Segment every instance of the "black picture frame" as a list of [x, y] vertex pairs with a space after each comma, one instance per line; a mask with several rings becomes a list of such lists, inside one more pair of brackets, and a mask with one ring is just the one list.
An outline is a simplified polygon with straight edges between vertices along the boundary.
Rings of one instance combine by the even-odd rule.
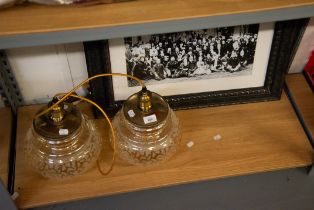
[[[275, 22], [274, 32], [264, 85], [263, 87], [258, 87], [238, 89], [187, 94], [181, 95], [165, 96], [165, 98], [173, 109], [177, 110], [182, 109], [201, 108], [205, 107], [226, 105], [276, 100], [280, 99], [283, 87], [285, 75], [287, 71], [299, 42], [303, 34], [309, 20], [308, 18], [301, 19]], [[84, 47], [88, 72], [89, 77], [103, 73], [111, 73], [111, 67], [109, 53], [109, 45], [108, 40], [94, 41], [84, 42]], [[121, 107], [124, 101], [115, 101], [114, 96], [112, 80], [109, 76], [105, 78], [99, 78], [90, 82], [90, 90], [92, 99], [108, 112], [112, 117]], [[96, 111], [96, 116], [100, 116], [100, 113]]]

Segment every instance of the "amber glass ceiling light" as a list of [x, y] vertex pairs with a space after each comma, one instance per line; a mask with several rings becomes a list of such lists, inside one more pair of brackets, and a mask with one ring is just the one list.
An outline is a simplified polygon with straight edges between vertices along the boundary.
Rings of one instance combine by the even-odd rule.
[[[25, 154], [29, 164], [31, 166], [45, 177], [54, 178], [61, 178], [83, 173], [93, 166], [96, 161], [99, 171], [102, 175], [107, 175], [112, 171], [115, 161], [115, 136], [113, 127], [107, 115], [102, 108], [90, 99], [74, 94], [76, 90], [84, 85], [91, 80], [102, 77], [113, 76], [119, 76], [128, 77], [137, 81], [144, 87], [143, 81], [131, 75], [116, 73], [110, 74], [102, 74], [96, 75], [85, 80], [65, 94], [61, 93], [56, 95], [49, 105], [43, 108], [34, 116], [32, 125], [27, 134], [25, 144]], [[65, 102], [70, 98], [75, 98], [89, 103], [94, 106], [102, 113], [109, 125], [110, 130], [112, 134], [113, 150], [112, 160], [109, 168], [105, 171], [101, 168], [99, 159], [98, 159], [101, 149], [102, 141], [98, 132], [90, 120], [71, 104]]]
[[[86, 171], [94, 165], [100, 153], [102, 142], [97, 130], [96, 130], [92, 122], [74, 106], [70, 103], [62, 102], [48, 112], [33, 120], [32, 127], [27, 135], [25, 147], [26, 147], [26, 157], [31, 166], [45, 177], [56, 178], [61, 178], [82, 173]], [[50, 106], [57, 101], [56, 97], [48, 106]], [[45, 107], [38, 112], [40, 112], [47, 108]]]
[[177, 145], [180, 140], [180, 127], [178, 119], [166, 101], [158, 94], [150, 91], [143, 87], [141, 91], [129, 97], [124, 104], [121, 110], [118, 112], [113, 121], [113, 126], [116, 132], [116, 143], [117, 153], [119, 157], [130, 164], [139, 165], [145, 165], [159, 163], [169, 159], [176, 151]]

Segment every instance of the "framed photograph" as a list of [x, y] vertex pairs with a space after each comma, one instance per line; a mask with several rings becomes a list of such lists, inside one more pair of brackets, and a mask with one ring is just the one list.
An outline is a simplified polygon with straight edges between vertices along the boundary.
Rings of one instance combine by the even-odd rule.
[[[285, 74], [289, 66], [292, 53], [309, 19], [298, 20], [214, 28], [163, 34], [147, 35], [89, 42], [84, 43], [87, 65], [90, 76], [101, 73], [126, 73], [144, 80], [149, 90], [156, 92], [165, 97], [173, 109], [184, 109], [252, 102], [280, 99]], [[114, 113], [120, 108], [122, 103], [131, 95], [140, 90], [139, 84], [135, 81], [122, 77], [114, 77], [96, 80], [90, 83], [93, 99], [101, 105], [108, 111]]]

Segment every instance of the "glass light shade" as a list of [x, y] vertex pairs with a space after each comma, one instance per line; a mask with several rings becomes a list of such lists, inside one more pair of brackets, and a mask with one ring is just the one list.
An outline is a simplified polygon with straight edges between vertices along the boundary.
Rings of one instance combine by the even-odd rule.
[[29, 165], [38, 172], [45, 177], [52, 178], [63, 178], [86, 172], [89, 169], [96, 163], [102, 147], [102, 142], [100, 136], [93, 123], [89, 120], [87, 116], [83, 114], [70, 104], [64, 103], [61, 108], [61, 116], [59, 110], [54, 110], [34, 120], [32, 126], [27, 135], [25, 145], [25, 152]]
[[[120, 158], [129, 163], [135, 165], [147, 165], [159, 163], [167, 160], [176, 153], [178, 143], [180, 142], [180, 124], [178, 119], [173, 111], [161, 96], [155, 93], [147, 91], [150, 101], [148, 106], [145, 105], [145, 100], [143, 106], [143, 96], [142, 91], [129, 97], [121, 109], [116, 115], [113, 120], [113, 126], [116, 132], [116, 143], [117, 153]], [[146, 111], [144, 106], [148, 107]]]

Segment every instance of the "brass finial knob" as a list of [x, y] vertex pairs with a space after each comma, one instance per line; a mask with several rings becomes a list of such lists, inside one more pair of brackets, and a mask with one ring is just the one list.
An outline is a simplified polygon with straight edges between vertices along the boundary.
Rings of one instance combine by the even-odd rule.
[[[65, 115], [65, 112], [63, 106], [65, 104], [61, 103], [60, 104], [54, 107], [50, 112], [50, 119], [52, 120], [56, 123], [58, 123], [62, 121]], [[50, 102], [48, 106], [51, 106], [59, 100], [57, 98], [53, 98], [51, 102]]]
[[138, 93], [140, 94], [139, 97], [139, 107], [142, 111], [147, 112], [152, 108], [151, 99], [151, 92], [146, 89], [148, 88], [144, 87], [143, 87], [141, 91]]

